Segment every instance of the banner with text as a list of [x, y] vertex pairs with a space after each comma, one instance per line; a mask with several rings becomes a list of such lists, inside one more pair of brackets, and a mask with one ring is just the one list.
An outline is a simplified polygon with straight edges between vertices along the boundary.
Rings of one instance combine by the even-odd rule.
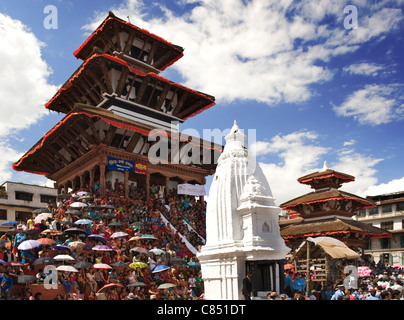
[[206, 194], [205, 188], [204, 185], [200, 185], [184, 184], [178, 184], [177, 190], [177, 194], [182, 194], [196, 196], [205, 196]]
[[108, 156], [108, 164], [107, 168], [108, 170], [123, 171], [134, 172], [135, 168], [135, 162], [130, 160], [126, 160]]
[[134, 172], [138, 174], [147, 174], [147, 165], [146, 163], [136, 162], [135, 165], [135, 170]]

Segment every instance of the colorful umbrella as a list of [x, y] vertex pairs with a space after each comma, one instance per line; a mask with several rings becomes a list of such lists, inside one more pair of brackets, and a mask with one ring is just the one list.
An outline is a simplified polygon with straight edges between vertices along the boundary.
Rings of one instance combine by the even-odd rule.
[[92, 250], [97, 251], [112, 251], [115, 250], [110, 247], [106, 245], [97, 245], [93, 247], [92, 246]]
[[114, 238], [124, 237], [128, 236], [128, 234], [124, 232], [116, 232], [114, 233], [109, 237]]
[[56, 268], [56, 270], [60, 271], [71, 272], [80, 272], [77, 269], [72, 266], [66, 265], [61, 265]]
[[101, 242], [105, 243], [107, 240], [104, 236], [97, 234], [91, 234], [87, 237], [95, 240], [103, 241]]
[[143, 235], [142, 234], [141, 239], [152, 240], [157, 240], [157, 238], [153, 235]]
[[154, 254], [157, 255], [165, 254], [166, 252], [163, 250], [158, 248], [154, 248], [150, 250], [149, 251], [149, 252]]
[[18, 225], [18, 222], [17, 221], [6, 221], [2, 223], [1, 226], [6, 227], [15, 227], [13, 226]]
[[85, 203], [81, 202], [74, 202], [70, 204], [70, 207], [77, 208], [81, 208], [89, 206]]
[[116, 267], [129, 267], [129, 265], [120, 261], [116, 262], [115, 262], [111, 264], [111, 266]]
[[49, 212], [47, 213], [42, 213], [35, 217], [34, 222], [37, 223], [41, 223], [42, 220], [46, 220], [45, 221], [49, 218], [52, 218], [53, 216], [53, 214]]
[[42, 244], [39, 242], [35, 240], [25, 240], [18, 246], [18, 250], [30, 250], [41, 246]]
[[75, 234], [82, 233], [86, 233], [86, 231], [82, 229], [74, 227], [70, 228], [69, 228], [63, 231], [66, 233], [70, 233]]
[[111, 269], [113, 268], [109, 265], [104, 263], [97, 263], [93, 265], [93, 268], [102, 269]]
[[157, 265], [154, 269], [153, 267], [152, 273], [155, 273], [164, 271], [170, 269], [170, 267], [166, 265]]
[[99, 293], [109, 288], [114, 287], [125, 287], [121, 284], [117, 283], [111, 283], [104, 285], [102, 288], [97, 291], [97, 293]]
[[139, 268], [144, 269], [142, 268], [147, 268], [148, 266], [149, 265], [143, 262], [137, 261], [132, 263], [128, 266], [134, 269]]
[[63, 233], [62, 231], [54, 229], [47, 229], [43, 231], [42, 230], [41, 234], [59, 235], [62, 235]]
[[166, 289], [171, 288], [176, 286], [175, 284], [171, 283], [163, 283], [164, 284], [160, 284], [158, 287], [158, 289]]
[[47, 208], [39, 208], [35, 210], [31, 213], [37, 214], [46, 213], [51, 213], [51, 211]]
[[57, 255], [53, 258], [57, 261], [73, 261], [75, 260], [72, 256], [66, 255]]
[[87, 268], [93, 266], [93, 264], [89, 262], [85, 261], [81, 261], [75, 264], [74, 265], [75, 268], [79, 269], [83, 268]]
[[93, 223], [95, 221], [88, 219], [80, 219], [74, 222], [74, 223], [78, 225], [85, 225]]
[[140, 247], [133, 247], [135, 248], [131, 248], [130, 251], [135, 251], [140, 253], [149, 254], [149, 252], [146, 248]]
[[55, 240], [48, 238], [41, 238], [36, 240], [41, 243], [43, 245], [49, 245], [49, 246], [54, 244], [56, 243]]
[[70, 243], [69, 242], [68, 246], [73, 249], [82, 249], [87, 246], [86, 245], [84, 242], [82, 242], [78, 241], [75, 241]]
[[69, 246], [61, 244], [58, 244], [53, 246], [52, 245], [51, 249], [56, 250], [66, 250], [70, 251], [72, 250]]

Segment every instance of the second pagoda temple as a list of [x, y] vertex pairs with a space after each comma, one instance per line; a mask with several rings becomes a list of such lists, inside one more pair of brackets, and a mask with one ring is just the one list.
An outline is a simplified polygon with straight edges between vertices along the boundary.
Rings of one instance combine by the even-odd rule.
[[290, 248], [295, 249], [308, 237], [327, 236], [333, 237], [341, 241], [350, 248], [362, 255], [365, 247], [370, 238], [380, 238], [391, 237], [390, 233], [383, 229], [375, 227], [369, 224], [353, 220], [352, 217], [358, 210], [363, 209], [377, 207], [372, 201], [338, 189], [344, 184], [356, 180], [353, 176], [344, 173], [329, 169], [325, 165], [322, 171], [317, 172], [306, 175], [297, 179], [299, 183], [306, 184], [315, 190], [314, 191], [286, 202], [280, 205], [282, 209], [287, 211], [296, 218], [292, 219], [298, 222], [281, 226], [281, 236], [285, 239], [286, 243]]

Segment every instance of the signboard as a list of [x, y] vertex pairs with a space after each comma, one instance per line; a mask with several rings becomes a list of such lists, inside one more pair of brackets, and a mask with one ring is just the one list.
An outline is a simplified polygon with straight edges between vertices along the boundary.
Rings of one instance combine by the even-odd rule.
[[147, 174], [147, 164], [145, 163], [137, 162], [136, 161], [135, 166], [134, 172], [138, 174]]
[[205, 190], [204, 185], [200, 185], [184, 184], [178, 184], [177, 190], [177, 194], [183, 194], [195, 196], [204, 196], [206, 195], [206, 191]]
[[108, 170], [123, 171], [134, 172], [135, 165], [135, 161], [121, 159], [108, 156], [108, 164], [107, 168]]

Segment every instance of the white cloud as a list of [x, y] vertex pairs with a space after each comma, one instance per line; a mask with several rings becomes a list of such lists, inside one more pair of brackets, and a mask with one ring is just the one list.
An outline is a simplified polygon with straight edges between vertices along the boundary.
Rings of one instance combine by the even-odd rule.
[[11, 163], [12, 163], [18, 160], [22, 155], [22, 153], [20, 153], [13, 149], [10, 145], [7, 140], [3, 139], [0, 142], [0, 154], [2, 155], [0, 163], [0, 179], [1, 183], [3, 182], [11, 179], [12, 175]]
[[[140, 0], [126, 0], [124, 4], [110, 8], [118, 17], [125, 18], [129, 15], [132, 23], [159, 35], [168, 40], [185, 48], [185, 56], [171, 67], [179, 71], [187, 86], [214, 95], [218, 103], [231, 102], [237, 99], [246, 100], [255, 100], [269, 104], [284, 102], [300, 102], [308, 100], [313, 94], [310, 87], [312, 84], [330, 80], [333, 73], [318, 61], [327, 61], [332, 57], [357, 50], [360, 44], [395, 28], [402, 17], [396, 9], [382, 9], [359, 20], [361, 28], [348, 32], [343, 27], [343, 9], [348, 1], [303, 1], [296, 3], [288, 0], [282, 1], [251, 1], [231, 0], [215, 1], [209, 0], [191, 1], [195, 7], [180, 16], [161, 5], [145, 4]], [[106, 13], [97, 12], [94, 21], [84, 27], [88, 31], [93, 31], [105, 17]], [[330, 27], [321, 22], [327, 15], [336, 17], [337, 25]], [[148, 16], [150, 6], [154, 8], [159, 7], [163, 13], [163, 17]], [[389, 21], [382, 21], [383, 13], [389, 17]], [[376, 28], [372, 23], [380, 23]]]
[[334, 110], [338, 116], [353, 117], [361, 124], [378, 125], [385, 124], [398, 119], [401, 119], [403, 111], [403, 105], [399, 105], [404, 96], [400, 95], [401, 86], [397, 84], [385, 85], [374, 84], [370, 85], [366, 85], [363, 89], [358, 90], [353, 93], [339, 106], [335, 106]]
[[45, 102], [57, 91], [57, 87], [49, 84], [47, 80], [52, 71], [41, 56], [41, 48], [44, 46], [28, 28], [19, 21], [0, 13], [0, 61], [5, 62], [0, 70], [0, 136], [4, 136], [19, 130], [24, 129], [35, 123], [42, 117], [48, 113], [44, 106]]
[[280, 158], [279, 163], [264, 163], [260, 162], [263, 171], [267, 178], [277, 204], [279, 205], [284, 202], [311, 191], [309, 187], [298, 183], [297, 179], [302, 176], [319, 170], [318, 166], [322, 157], [326, 155], [330, 148], [318, 146], [316, 143], [318, 136], [316, 133], [308, 131], [302, 131], [300, 132], [295, 132], [285, 135], [277, 135], [268, 142], [265, 143], [266, 153]]
[[351, 139], [351, 140], [344, 142], [343, 146], [351, 146], [355, 144], [356, 144], [357, 141], [355, 139]]
[[356, 64], [353, 64], [349, 66], [343, 68], [343, 71], [353, 74], [369, 76], [375, 76], [379, 74], [379, 71], [383, 69], [383, 67], [379, 65], [372, 63], [360, 63]]
[[394, 179], [386, 183], [375, 185], [370, 186], [367, 190], [364, 191], [364, 194], [371, 196], [385, 194], [404, 191], [404, 177], [396, 179]]
[[[328, 161], [327, 168], [349, 174], [355, 177], [355, 181], [343, 185], [340, 189], [361, 196], [366, 196], [372, 186], [377, 184], [377, 179], [376, 177], [377, 171], [374, 167], [383, 160], [357, 152], [350, 146], [353, 144], [344, 144], [344, 148], [332, 151], [331, 147], [317, 145], [321, 137], [314, 132], [305, 131], [291, 133], [286, 135], [278, 135], [274, 137], [268, 142], [257, 141], [256, 145], [261, 154], [265, 154], [279, 157], [280, 161], [271, 163], [265, 162], [259, 162], [268, 180], [275, 198], [275, 202], [279, 205], [289, 200], [313, 191], [309, 186], [303, 185], [297, 182], [298, 178], [311, 173], [319, 171], [323, 168], [324, 159]], [[328, 160], [332, 157], [336, 157], [332, 160]]]
[[2, 139], [0, 146], [0, 152], [2, 156], [0, 163], [0, 180], [6, 180], [11, 178], [12, 174], [11, 163], [17, 161], [21, 154], [12, 148], [7, 136], [12, 136], [20, 130], [25, 129], [36, 122], [49, 112], [44, 107], [45, 102], [56, 92], [57, 87], [48, 83], [48, 78], [52, 71], [41, 56], [41, 48], [44, 46], [28, 28], [19, 21], [0, 13], [0, 59], [3, 63], [0, 69], [0, 139]]

